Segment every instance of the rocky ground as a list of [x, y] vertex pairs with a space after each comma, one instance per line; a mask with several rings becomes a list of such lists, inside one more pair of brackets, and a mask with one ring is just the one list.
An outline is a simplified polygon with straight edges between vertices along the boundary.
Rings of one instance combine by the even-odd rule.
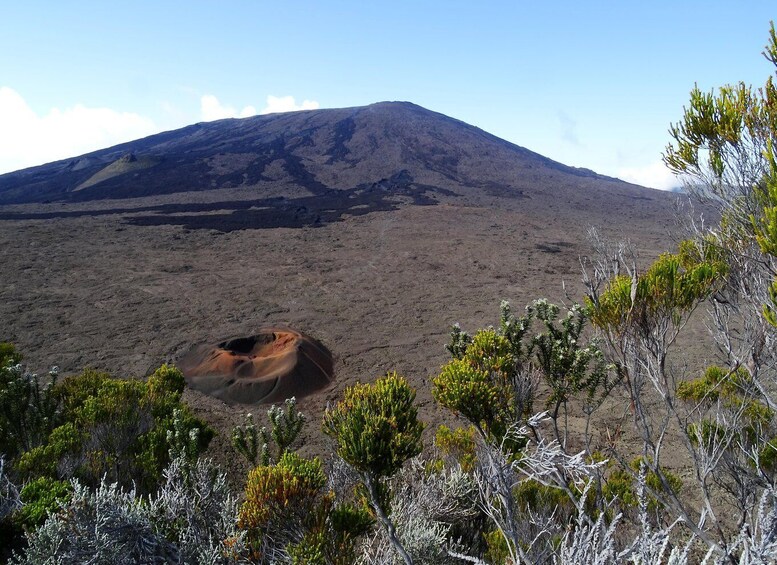
[[[3, 266], [0, 288], [1, 339], [16, 343], [32, 369], [43, 371], [55, 364], [67, 375], [87, 366], [107, 370], [118, 376], [142, 377], [164, 362], [174, 362], [193, 345], [253, 334], [260, 328], [281, 325], [300, 330], [322, 341], [335, 356], [334, 385], [299, 402], [300, 407], [309, 417], [303, 451], [321, 453], [329, 451], [319, 426], [326, 403], [337, 402], [346, 386], [374, 379], [392, 369], [404, 374], [417, 389], [421, 417], [432, 427], [452, 417], [436, 406], [431, 397], [430, 378], [448, 358], [443, 346], [453, 322], [471, 330], [498, 322], [499, 300], [506, 299], [519, 308], [538, 297], [567, 302], [582, 298], [580, 258], [591, 252], [585, 233], [593, 224], [611, 238], [629, 238], [646, 260], [672, 246], [673, 216], [666, 200], [604, 198], [581, 214], [579, 206], [569, 206], [549, 193], [544, 198], [483, 197], [477, 201], [441, 195], [435, 205], [401, 204], [392, 209], [351, 216], [317, 226], [233, 230], [192, 229], [176, 224], [138, 225], [136, 218], [149, 212], [131, 210], [170, 201], [145, 199], [78, 204], [17, 205], [0, 208], [0, 256]], [[246, 411], [262, 408], [229, 405], [194, 391], [186, 391], [185, 400], [220, 432], [212, 447], [214, 456], [229, 462], [238, 477], [243, 468], [229, 449], [228, 433]], [[224, 213], [215, 206], [196, 215]], [[31, 212], [47, 213], [37, 219], [23, 219]]]

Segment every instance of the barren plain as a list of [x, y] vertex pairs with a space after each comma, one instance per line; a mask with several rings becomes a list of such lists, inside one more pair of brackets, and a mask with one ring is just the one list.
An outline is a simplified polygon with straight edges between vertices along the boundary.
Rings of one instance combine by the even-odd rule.
[[[506, 165], [498, 151], [475, 147], [471, 160], [490, 170], [491, 180], [472, 182], [474, 166], [449, 138], [440, 141], [456, 159], [447, 169], [429, 157], [441, 153], [424, 140], [427, 157], [408, 164], [409, 146], [397, 132], [385, 135], [405, 148], [390, 158], [380, 155], [381, 136], [364, 134], [357, 112], [348, 137], [336, 128], [321, 136], [330, 142], [329, 158], [347, 163], [338, 173], [326, 159], [309, 155], [293, 161], [306, 167], [302, 174], [291, 160], [268, 159], [256, 184], [231, 182], [212, 188], [213, 180], [156, 194], [127, 190], [117, 198], [110, 187], [88, 200], [83, 193], [100, 190], [102, 178], [117, 184], [116, 165], [72, 198], [47, 193], [34, 202], [8, 200], [0, 208], [0, 315], [3, 321], [2, 340], [15, 342], [30, 368], [40, 372], [55, 364], [67, 375], [88, 367], [108, 370], [116, 376], [142, 377], [164, 362], [176, 362], [191, 346], [254, 334], [262, 327], [284, 326], [309, 334], [328, 346], [335, 358], [333, 385], [298, 402], [309, 418], [302, 451], [321, 453], [328, 449], [320, 430], [321, 413], [352, 383], [370, 381], [393, 369], [406, 376], [416, 388], [421, 417], [430, 427], [452, 418], [432, 401], [430, 379], [448, 358], [444, 346], [453, 322], [471, 331], [498, 322], [500, 300], [507, 299], [518, 309], [539, 296], [567, 303], [583, 298], [579, 258], [592, 253], [585, 234], [594, 225], [609, 239], [630, 239], [646, 261], [673, 245], [673, 196], [544, 161]], [[220, 432], [211, 450], [237, 472], [241, 465], [229, 451], [229, 430], [248, 412], [265, 408], [229, 404], [189, 389], [184, 399]], [[362, 162], [357, 143], [361, 134], [383, 167], [367, 185], [355, 177]], [[220, 156], [220, 165], [231, 170], [251, 162], [244, 149]], [[355, 188], [345, 195], [314, 184], [327, 175]], [[93, 168], [98, 172], [128, 150], [123, 146]], [[144, 182], [133, 167], [128, 167], [129, 187]], [[289, 173], [290, 179], [267, 179], [272, 171]], [[514, 185], [497, 185], [495, 176], [515, 179]], [[324, 145], [313, 134], [306, 150]]]

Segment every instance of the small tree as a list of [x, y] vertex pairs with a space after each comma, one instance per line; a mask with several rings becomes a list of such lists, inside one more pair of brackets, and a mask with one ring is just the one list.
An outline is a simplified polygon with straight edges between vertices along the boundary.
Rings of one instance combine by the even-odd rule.
[[[584, 395], [584, 410], [588, 416], [609, 393], [614, 384], [610, 380], [604, 357], [595, 340], [585, 343], [582, 334], [587, 321], [586, 311], [579, 305], [575, 303], [559, 322], [560, 307], [545, 300], [535, 300], [528, 310], [542, 325], [542, 331], [532, 338], [532, 349], [534, 353], [534, 361], [544, 381], [550, 388], [551, 393], [546, 400], [545, 406], [553, 423], [556, 440], [566, 449], [567, 444], [568, 422], [568, 404], [580, 395]], [[563, 417], [563, 425], [560, 430], [559, 421]]]
[[324, 432], [336, 440], [338, 455], [356, 470], [365, 486], [372, 505], [392, 544], [407, 564], [413, 564], [412, 559], [396, 535], [396, 528], [390, 517], [390, 505], [388, 488], [384, 479], [394, 476], [407, 460], [419, 454], [422, 448], [421, 439], [423, 424], [417, 420], [417, 410], [413, 404], [415, 392], [402, 377], [393, 372], [371, 384], [358, 384], [346, 389], [344, 400], [325, 412], [323, 426]]

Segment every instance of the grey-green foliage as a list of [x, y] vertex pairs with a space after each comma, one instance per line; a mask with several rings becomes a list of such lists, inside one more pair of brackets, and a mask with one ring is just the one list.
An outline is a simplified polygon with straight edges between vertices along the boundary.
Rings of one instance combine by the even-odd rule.
[[170, 460], [182, 459], [191, 463], [196, 460], [201, 450], [200, 445], [200, 428], [196, 427], [189, 427], [184, 419], [183, 409], [174, 409], [173, 416], [172, 429], [167, 431], [166, 437], [169, 448], [169, 452]]
[[[432, 472], [420, 457], [416, 457], [403, 467], [392, 481], [392, 518], [405, 547], [415, 563], [427, 565], [440, 565], [458, 562], [451, 559], [449, 552], [467, 553], [469, 549], [461, 545], [462, 540], [454, 535], [454, 527], [459, 534], [462, 527], [468, 527], [477, 515], [478, 493], [472, 476], [462, 471], [460, 467]], [[401, 561], [383, 530], [376, 530], [372, 536], [365, 536], [362, 540], [357, 563], [364, 565], [375, 563], [397, 564]]]
[[455, 323], [451, 328], [450, 335], [450, 342], [445, 346], [447, 351], [448, 351], [454, 359], [462, 359], [470, 342], [471, 344], [472, 338], [466, 331], [462, 330], [459, 324]]
[[21, 507], [20, 490], [10, 478], [6, 467], [7, 465], [4, 457], [0, 455], [0, 522], [16, 510]]
[[524, 344], [525, 337], [531, 326], [535, 311], [531, 306], [526, 306], [526, 313], [522, 316], [517, 316], [513, 313], [510, 305], [508, 301], [502, 300], [500, 304], [500, 332], [510, 343], [512, 355], [516, 362], [518, 369], [528, 360], [532, 352], [533, 344], [531, 340]]
[[137, 497], [134, 490], [124, 491], [115, 483], [111, 484], [101, 483], [94, 492], [74, 479], [72, 484], [74, 489], [71, 501], [62, 507], [62, 511], [51, 515], [42, 526], [28, 535], [28, 546], [23, 555], [15, 557], [12, 563], [33, 565], [42, 563], [62, 565], [76, 563], [83, 563], [127, 565], [139, 563], [157, 564], [178, 562], [178, 553], [176, 545], [156, 532], [149, 518], [147, 506]]
[[138, 496], [134, 489], [122, 490], [117, 483], [102, 482], [94, 491], [73, 479], [73, 497], [62, 506], [59, 512], [50, 515], [42, 526], [28, 534], [28, 546], [22, 555], [16, 555], [11, 562], [19, 565], [91, 563], [104, 565], [141, 563], [222, 564], [244, 563], [240, 556], [246, 553], [241, 533], [236, 530], [237, 499], [230, 491], [225, 476], [207, 460], [202, 459], [192, 462], [180, 457], [171, 462], [164, 472], [164, 482], [157, 493], [147, 499]]
[[[258, 428], [253, 414], [247, 413], [244, 424], [233, 428], [232, 435], [232, 443], [236, 450], [240, 453], [253, 465], [268, 465], [273, 462], [277, 462], [283, 454], [288, 450], [299, 435], [305, 422], [304, 414], [296, 410], [296, 400], [293, 396], [285, 401], [283, 407], [272, 405], [267, 412], [270, 423], [270, 431], [265, 427]], [[271, 448], [274, 442], [275, 448]]]
[[164, 472], [164, 481], [155, 497], [149, 498], [149, 514], [156, 530], [177, 545], [181, 561], [185, 563], [240, 563], [240, 556], [245, 554], [244, 533], [236, 528], [238, 508], [238, 497], [231, 491], [225, 475], [210, 460], [202, 458], [192, 461], [183, 456], [172, 460]]
[[0, 367], [0, 452], [12, 458], [43, 443], [49, 433], [58, 423], [57, 419], [59, 405], [56, 395], [52, 394], [57, 378], [58, 369], [54, 367], [44, 379], [36, 374], [26, 371], [21, 364], [15, 363]]

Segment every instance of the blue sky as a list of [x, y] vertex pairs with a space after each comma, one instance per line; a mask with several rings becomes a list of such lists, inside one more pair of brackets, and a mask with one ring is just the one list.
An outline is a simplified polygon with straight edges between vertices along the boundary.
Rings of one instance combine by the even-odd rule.
[[526, 2], [392, 1], [202, 2], [196, 1], [52, 2], [9, 2], [0, 8], [0, 172], [36, 165], [203, 120], [301, 108], [358, 106], [384, 100], [407, 100], [464, 121], [561, 162], [665, 189], [675, 183], [660, 163], [670, 122], [678, 120], [694, 82], [705, 90], [739, 80], [759, 86], [773, 70], [760, 54], [768, 36], [769, 20], [777, 18], [777, 3], [773, 1]]

